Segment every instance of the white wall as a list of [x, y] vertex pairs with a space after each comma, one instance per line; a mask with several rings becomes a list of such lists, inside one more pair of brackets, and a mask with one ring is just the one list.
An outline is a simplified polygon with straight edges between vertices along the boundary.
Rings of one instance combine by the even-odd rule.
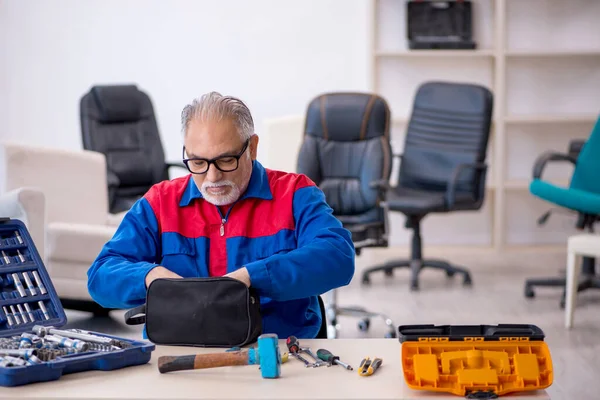
[[[148, 92], [153, 100], [167, 156], [171, 159], [180, 159], [181, 139], [179, 133], [180, 112], [184, 105], [198, 95], [213, 90], [242, 97], [249, 104], [260, 136], [264, 118], [302, 112], [312, 97], [325, 90], [364, 90], [368, 84], [368, 2], [363, 0], [314, 0], [292, 1], [262, 0], [149, 0], [61, 0], [45, 1], [23, 0], [0, 0], [0, 57], [0, 137], [34, 144], [76, 149], [81, 148], [78, 108], [79, 98], [94, 84], [135, 83]], [[267, 163], [266, 142], [259, 150], [259, 159]]]

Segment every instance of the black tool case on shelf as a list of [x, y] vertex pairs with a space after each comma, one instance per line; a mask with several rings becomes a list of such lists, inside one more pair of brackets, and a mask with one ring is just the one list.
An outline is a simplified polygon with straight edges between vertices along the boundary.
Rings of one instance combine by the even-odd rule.
[[407, 1], [406, 6], [408, 47], [413, 50], [418, 49], [424, 50], [437, 49], [455, 50], [476, 49], [476, 44], [473, 39], [473, 31], [472, 2], [467, 0], [446, 1], [440, 0], [429, 0], [427, 1]]
[[[63, 330], [77, 334], [87, 334], [96, 336], [94, 343], [77, 340], [62, 340], [64, 336], [48, 333], [42, 341], [35, 333], [34, 326], [42, 326], [60, 330], [67, 320], [64, 310], [41, 258], [24, 223], [18, 219], [0, 218], [0, 386], [17, 386], [37, 382], [57, 380], [64, 374], [93, 370], [111, 370], [148, 363], [155, 345], [146, 342], [120, 338], [100, 333], [69, 329]], [[20, 355], [15, 354], [15, 350], [20, 351]]]

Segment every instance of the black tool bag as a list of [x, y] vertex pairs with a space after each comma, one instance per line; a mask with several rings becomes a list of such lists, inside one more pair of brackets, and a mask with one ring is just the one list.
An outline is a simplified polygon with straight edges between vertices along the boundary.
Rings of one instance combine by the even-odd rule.
[[155, 344], [206, 347], [236, 347], [254, 343], [262, 332], [262, 322], [259, 297], [241, 281], [227, 277], [209, 278], [161, 279], [154, 280], [147, 289], [146, 304], [130, 310], [125, 315], [125, 322], [129, 325], [146, 323], [146, 332], [149, 340]]

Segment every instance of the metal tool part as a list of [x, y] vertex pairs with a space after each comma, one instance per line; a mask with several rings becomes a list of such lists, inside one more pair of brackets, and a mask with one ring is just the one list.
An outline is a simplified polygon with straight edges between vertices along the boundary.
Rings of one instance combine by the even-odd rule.
[[42, 363], [42, 362], [39, 358], [34, 355], [32, 355], [27, 361], [27, 365], [34, 365]]
[[13, 321], [13, 317], [9, 311], [7, 310], [6, 306], [1, 307], [3, 308], [4, 313], [6, 316], [9, 327], [13, 326], [14, 322]]
[[290, 354], [297, 359], [301, 361], [305, 364], [305, 367], [314, 367], [313, 363], [311, 363], [299, 354], [300, 349], [298, 339], [294, 336], [289, 336], [286, 341], [286, 344], [288, 348]]
[[7, 264], [11, 264], [11, 262], [9, 258], [3, 250], [2, 252], [3, 259], [6, 265]]
[[41, 293], [42, 294], [46, 294], [47, 292], [40, 278], [38, 273], [34, 270], [32, 273], [36, 282], [37, 286]]
[[11, 364], [17, 366], [22, 366], [27, 364], [26, 360], [19, 358], [6, 355], [8, 356], [4, 356], [3, 359], [6, 360], [10, 361]]
[[26, 297], [27, 295], [26, 291], [25, 290], [17, 273], [13, 273], [12, 275], [13, 281], [14, 279], [14, 284], [21, 297]]
[[19, 315], [17, 311], [15, 309], [13, 305], [10, 305], [9, 307], [13, 315], [14, 320], [15, 324], [19, 325], [21, 324], [21, 320]]
[[10, 361], [11, 360], [7, 360], [2, 357], [0, 357], [0, 367], [5, 368], [3, 367], [8, 367], [12, 366], [12, 365]]
[[22, 319], [23, 319], [23, 323], [25, 324], [29, 322], [28, 319], [28, 317], [23, 308], [21, 304], [17, 304], [17, 308]]
[[35, 316], [30, 307], [28, 303], [24, 303], [24, 306], [31, 322], [35, 322]]
[[22, 333], [19, 342], [19, 347], [20, 349], [24, 349], [31, 348], [33, 345], [34, 341], [37, 336], [27, 333]]
[[62, 336], [63, 337], [73, 339], [78, 339], [87, 342], [105, 345], [114, 345], [115, 340], [107, 337], [103, 337], [95, 335], [88, 333], [80, 333], [68, 330], [62, 330], [51, 327], [36, 325], [32, 329], [38, 336], [43, 337], [49, 334], [52, 335]]
[[23, 255], [20, 251], [21, 250], [17, 250], [17, 255], [21, 263], [25, 263], [26, 261], [25, 257]]
[[24, 242], [18, 231], [15, 231], [15, 236], [19, 244], [23, 244]]
[[29, 359], [28, 358], [37, 354], [37, 350], [35, 349], [0, 349], [0, 355], [6, 356], [10, 356], [21, 357], [25, 359]]
[[351, 366], [345, 363], [340, 361], [338, 356], [333, 355], [332, 353], [325, 349], [318, 349], [317, 352], [317, 356], [322, 360], [328, 362], [329, 366], [336, 364], [340, 365], [346, 369], [352, 371], [353, 369]]
[[318, 367], [328, 365], [328, 364], [329, 363], [325, 362], [319, 358], [312, 352], [310, 348], [300, 348], [300, 351], [308, 355], [316, 361], [313, 363], [313, 367]]
[[75, 349], [79, 351], [85, 351], [89, 349], [89, 344], [83, 341], [75, 339], [72, 339], [60, 336], [54, 335], [45, 335], [44, 340], [56, 343], [60, 345], [61, 347], [65, 347]]
[[47, 309], [46, 308], [43, 302], [44, 301], [38, 301], [38, 304], [40, 308], [41, 309], [45, 319], [48, 320], [50, 319], [50, 316]]
[[22, 274], [26, 284], [32, 295], [35, 296], [37, 295], [37, 291], [30, 278], [28, 273], [27, 272], [23, 272]]

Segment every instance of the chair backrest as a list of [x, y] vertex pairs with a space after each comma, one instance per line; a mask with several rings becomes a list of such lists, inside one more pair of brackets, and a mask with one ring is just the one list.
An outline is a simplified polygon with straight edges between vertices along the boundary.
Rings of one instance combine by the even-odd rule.
[[[485, 161], [490, 133], [493, 110], [493, 95], [490, 90], [480, 85], [448, 82], [426, 82], [419, 87], [415, 96], [412, 112], [406, 133], [405, 142], [399, 177], [399, 186], [415, 189], [444, 192], [456, 167], [463, 163], [475, 163]], [[471, 194], [476, 198], [482, 173], [467, 168], [461, 174], [457, 182], [456, 191]]]
[[105, 225], [107, 221], [108, 196], [106, 185], [106, 171], [105, 156], [96, 152], [81, 150], [76, 151], [13, 143], [3, 143], [1, 147], [0, 164], [0, 173], [4, 182], [4, 190], [9, 191], [25, 187], [37, 188], [43, 192], [46, 203], [46, 223], [58, 222], [82, 224]]
[[581, 150], [578, 157], [571, 181], [570, 186], [572, 188], [594, 193], [600, 193], [600, 179], [596, 176], [600, 170], [600, 116], [595, 124], [589, 137], [586, 141]]
[[80, 116], [82, 139], [84, 149], [99, 152], [106, 156], [107, 170], [118, 178], [119, 185], [115, 195], [141, 196], [154, 184], [168, 178], [165, 162], [165, 157], [151, 100], [148, 95], [133, 85], [107, 85], [103, 86], [94, 86], [80, 99]]
[[390, 110], [384, 98], [370, 93], [328, 93], [319, 96], [310, 102], [307, 111], [304, 136], [298, 159], [298, 172], [306, 175], [314, 181], [323, 191], [336, 216], [348, 216], [364, 214], [379, 208], [379, 200], [378, 191], [370, 186], [371, 182], [379, 180], [389, 180], [392, 158], [389, 135], [390, 123]]

